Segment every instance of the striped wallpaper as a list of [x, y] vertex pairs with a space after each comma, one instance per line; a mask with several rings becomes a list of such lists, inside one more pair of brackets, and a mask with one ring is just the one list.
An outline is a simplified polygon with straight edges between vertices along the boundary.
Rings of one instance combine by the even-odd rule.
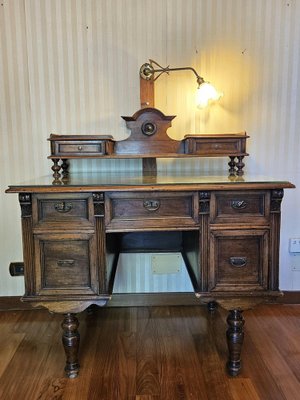
[[[0, 5], [0, 180], [1, 184], [0, 203], [1, 211], [0, 236], [0, 295], [20, 295], [23, 291], [23, 278], [10, 278], [8, 271], [9, 262], [22, 260], [19, 209], [16, 196], [3, 194], [6, 186], [49, 173], [48, 146], [47, 138], [51, 133], [110, 134], [119, 139], [125, 138], [128, 133], [121, 115], [132, 115], [139, 107], [139, 67], [151, 57], [162, 65], [179, 66], [192, 66], [206, 79], [210, 81], [225, 94], [220, 103], [203, 112], [194, 107], [195, 78], [188, 72], [180, 72], [161, 77], [156, 83], [155, 105], [166, 114], [177, 115], [168, 134], [178, 139], [189, 133], [247, 131], [250, 136], [247, 171], [287, 179], [300, 186], [300, 146], [299, 139], [300, 117], [300, 0], [53, 0], [1, 0]], [[280, 281], [281, 288], [287, 290], [300, 289], [300, 271], [292, 271], [291, 265], [299, 260], [288, 253], [288, 238], [300, 236], [299, 189], [287, 191], [283, 205]], [[158, 167], [162, 170], [172, 168], [182, 170], [197, 168], [204, 172], [213, 169], [226, 169], [224, 161], [210, 159], [185, 161], [161, 160]], [[141, 168], [138, 161], [125, 160], [106, 163], [93, 160], [74, 163], [74, 169], [116, 168], [129, 169]], [[167, 290], [163, 281], [158, 290]]]

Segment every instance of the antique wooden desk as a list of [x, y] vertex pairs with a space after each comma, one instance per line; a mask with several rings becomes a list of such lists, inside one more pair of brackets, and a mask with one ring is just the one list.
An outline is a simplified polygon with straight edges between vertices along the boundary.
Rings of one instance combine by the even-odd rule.
[[[227, 337], [229, 353], [228, 370], [231, 375], [238, 375], [240, 368], [240, 357], [243, 338], [243, 323], [242, 310], [264, 301], [270, 301], [279, 296], [278, 277], [280, 227], [280, 209], [284, 188], [293, 188], [291, 183], [232, 173], [224, 176], [177, 175], [173, 173], [161, 175], [155, 171], [134, 172], [69, 174], [67, 168], [63, 168], [63, 175], [59, 174], [58, 158], [59, 144], [64, 143], [64, 152], [85, 149], [80, 142], [65, 141], [63, 137], [52, 137], [52, 153], [50, 158], [54, 159], [53, 175], [26, 184], [10, 186], [7, 193], [18, 193], [21, 209], [25, 274], [25, 293], [22, 300], [64, 315], [63, 324], [63, 343], [66, 354], [66, 372], [69, 377], [77, 376], [79, 369], [78, 355], [79, 339], [77, 314], [93, 304], [104, 306], [111, 297], [119, 253], [127, 250], [129, 234], [146, 235], [150, 242], [148, 248], [156, 249], [158, 241], [161, 247], [163, 236], [176, 235], [176, 243], [184, 258], [199, 303], [217, 303], [229, 310]], [[100, 150], [105, 155], [103, 141], [112, 139], [107, 137], [99, 143], [85, 143], [89, 152]], [[145, 142], [138, 148], [149, 148], [151, 156], [160, 152], [157, 148], [151, 153], [151, 142]], [[143, 141], [153, 136], [145, 133]]]

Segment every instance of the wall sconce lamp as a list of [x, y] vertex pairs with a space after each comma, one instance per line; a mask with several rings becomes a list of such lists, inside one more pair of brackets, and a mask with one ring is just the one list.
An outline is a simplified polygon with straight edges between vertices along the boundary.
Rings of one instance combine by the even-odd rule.
[[[143, 64], [140, 69], [141, 97], [141, 107], [150, 106], [154, 106], [154, 81], [158, 79], [161, 75], [165, 73], [169, 74], [170, 71], [176, 71], [189, 70], [193, 72], [196, 77], [197, 81], [198, 87], [196, 95], [196, 104], [198, 108], [202, 109], [209, 105], [209, 104], [218, 100], [223, 96], [223, 93], [217, 91], [214, 86], [207, 82], [198, 74], [194, 68], [190, 67], [184, 67], [170, 68], [169, 66], [163, 67], [153, 60], [150, 59], [148, 63]], [[147, 84], [143, 84], [143, 80], [149, 83]], [[155, 77], [156, 72], [159, 74]]]

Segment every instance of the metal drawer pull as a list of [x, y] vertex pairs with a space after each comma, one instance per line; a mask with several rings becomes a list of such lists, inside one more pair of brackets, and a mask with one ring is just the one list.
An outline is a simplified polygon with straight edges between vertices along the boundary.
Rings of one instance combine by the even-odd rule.
[[80, 151], [84, 150], [83, 149], [83, 148], [80, 144], [78, 147], [79, 152]]
[[248, 202], [243, 200], [232, 200], [231, 202], [231, 206], [234, 210], [235, 209], [239, 210], [244, 209], [248, 206]]
[[233, 267], [237, 267], [240, 268], [246, 266], [247, 262], [247, 257], [230, 257], [230, 263]]
[[57, 212], [63, 213], [67, 213], [71, 211], [73, 207], [72, 203], [60, 202], [55, 204], [54, 207]]
[[145, 200], [143, 203], [144, 208], [148, 210], [149, 211], [157, 211], [159, 209], [160, 205], [160, 201], [158, 200]]
[[57, 265], [60, 267], [70, 267], [74, 266], [75, 261], [70, 259], [71, 260], [65, 259], [67, 260], [59, 260], [57, 261]]

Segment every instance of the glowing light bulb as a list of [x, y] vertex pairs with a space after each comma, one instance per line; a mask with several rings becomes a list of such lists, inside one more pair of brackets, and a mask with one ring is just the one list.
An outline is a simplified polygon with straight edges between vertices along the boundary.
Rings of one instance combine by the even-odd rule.
[[197, 90], [196, 97], [196, 103], [198, 108], [202, 109], [208, 106], [209, 104], [218, 100], [223, 96], [223, 93], [217, 91], [214, 86], [207, 82], [202, 82], [199, 86]]

